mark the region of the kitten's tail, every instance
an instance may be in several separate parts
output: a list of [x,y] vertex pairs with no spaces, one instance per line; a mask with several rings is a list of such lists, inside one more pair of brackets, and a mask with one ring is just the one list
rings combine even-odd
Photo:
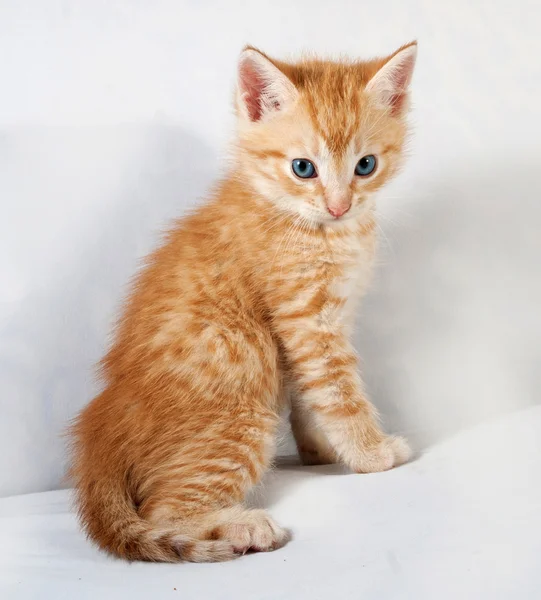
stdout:
[[83,487],[79,485],[76,489],[77,508],[80,519],[89,537],[102,549],[114,555],[132,561],[177,562],[183,561],[196,562],[214,562],[232,559],[237,556],[230,541],[198,539],[173,527],[164,527],[156,526],[140,517],[127,490],[123,489],[121,481],[107,483],[102,481],[98,484],[94,483]]

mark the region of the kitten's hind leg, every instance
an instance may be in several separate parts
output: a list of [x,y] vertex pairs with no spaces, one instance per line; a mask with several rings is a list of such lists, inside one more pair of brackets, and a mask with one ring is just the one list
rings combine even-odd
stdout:
[[317,427],[312,416],[301,406],[293,400],[291,403],[291,408],[290,421],[293,434],[297,447],[300,459],[304,465],[321,465],[332,464],[340,462],[336,454],[322,430]]
[[183,559],[197,562],[212,560],[206,549],[210,542],[220,542],[221,555],[215,560],[221,560],[251,551],[269,551],[282,547],[289,539],[289,532],[278,525],[265,510],[246,509],[242,504],[248,490],[260,481],[274,454],[276,429],[278,414],[253,407],[244,417],[241,412],[233,420],[229,415],[209,426],[206,430],[194,435],[189,444],[169,459],[159,473],[155,473],[140,492],[145,497],[139,507],[139,515],[160,529],[173,529],[188,540],[199,540],[194,544],[185,544],[178,552]]

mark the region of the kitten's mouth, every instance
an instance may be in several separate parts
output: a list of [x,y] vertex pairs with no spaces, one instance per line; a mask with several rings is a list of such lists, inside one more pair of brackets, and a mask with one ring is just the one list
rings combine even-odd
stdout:
[[349,209],[339,216],[335,216],[331,213],[325,216],[323,223],[330,226],[340,226],[340,224],[355,218],[356,215]]
[[305,220],[315,228],[324,227],[339,227],[344,223],[350,221],[358,216],[355,210],[352,210],[352,206],[351,206],[339,216],[334,216],[331,212],[327,210],[324,212],[320,210],[302,214],[301,215]]

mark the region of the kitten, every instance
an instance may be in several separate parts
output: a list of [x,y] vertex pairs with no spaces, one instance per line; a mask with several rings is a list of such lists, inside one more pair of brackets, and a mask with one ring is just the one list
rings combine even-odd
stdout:
[[403,438],[385,436],[378,423],[375,410],[364,394],[350,337],[357,298],[366,286],[375,249],[375,193],[397,171],[403,158],[409,85],[416,56],[415,42],[387,57],[366,62],[303,61],[293,64],[275,60],[248,46],[240,56],[236,102],[238,129],[233,166],[207,203],[175,225],[162,247],[154,252],[136,282],[119,323],[114,344],[102,362],[105,390],[82,411],[72,429],[73,451],[72,470],[80,519],[89,537],[110,553],[131,560],[168,561],[224,561],[250,550],[268,552],[285,544],[289,535],[264,510],[250,510],[241,505],[247,490],[259,481],[273,459],[278,418],[290,395],[292,427],[302,459],[308,464],[340,462],[359,473],[382,471],[407,461],[411,452]]

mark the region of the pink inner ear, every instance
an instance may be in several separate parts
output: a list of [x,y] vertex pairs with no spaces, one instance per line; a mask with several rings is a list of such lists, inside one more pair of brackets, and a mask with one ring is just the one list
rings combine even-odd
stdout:
[[407,88],[409,84],[415,63],[415,57],[409,57],[402,62],[399,67],[393,72],[392,76],[393,86],[396,91],[390,98],[390,102],[393,114],[397,114],[401,112],[404,106],[405,101],[407,97]]
[[414,67],[415,61],[414,57],[410,56],[402,62],[399,67],[396,71],[393,78],[395,86],[398,91],[405,91],[409,83],[412,73]]
[[262,113],[262,106],[261,99],[265,89],[266,83],[251,60],[245,60],[240,67],[240,82],[242,89],[242,96],[248,112],[250,120],[255,122],[260,120]]
[[407,95],[406,93],[402,93],[398,94],[395,94],[390,97],[391,113],[393,115],[397,115],[401,113],[404,106]]

